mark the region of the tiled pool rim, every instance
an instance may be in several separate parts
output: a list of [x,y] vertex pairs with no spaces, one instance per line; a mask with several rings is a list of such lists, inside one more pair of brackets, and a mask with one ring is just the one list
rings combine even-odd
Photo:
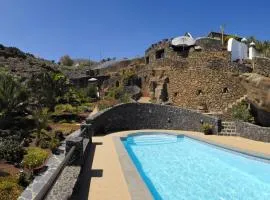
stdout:
[[129,136],[151,135],[162,134],[170,135],[180,137],[187,137],[203,143],[207,145],[211,145],[212,147],[231,152],[232,153],[241,155],[246,157],[264,162],[270,163],[270,156],[265,154],[241,149],[218,143],[201,138],[194,136],[163,131],[158,131],[146,132],[138,130],[139,131],[133,131],[128,133],[124,136],[113,136],[113,140],[115,144],[115,148],[118,155],[119,160],[125,179],[127,183],[130,195],[132,200],[138,200],[142,199],[147,200],[153,199],[152,195],[143,179],[141,177],[137,169],[124,146],[123,141]]

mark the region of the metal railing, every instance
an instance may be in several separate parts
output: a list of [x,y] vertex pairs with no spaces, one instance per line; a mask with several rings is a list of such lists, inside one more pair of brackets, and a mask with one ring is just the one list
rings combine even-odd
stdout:
[[[55,184],[62,172],[65,167],[72,162],[74,161],[71,159],[75,151],[76,147],[77,146],[72,146],[71,148],[66,155],[64,159],[58,167],[54,172],[52,175],[43,187],[38,193],[34,199],[35,200],[42,200],[46,199],[47,196]],[[79,132],[81,136],[86,130],[86,128],[85,128]]]

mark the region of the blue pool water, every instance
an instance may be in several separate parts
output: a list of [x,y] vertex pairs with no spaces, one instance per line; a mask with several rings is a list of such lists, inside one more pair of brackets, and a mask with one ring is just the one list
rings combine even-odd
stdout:
[[179,200],[183,199],[188,200],[230,200],[270,200],[270,164],[235,153],[230,152],[187,137],[162,134],[149,135],[131,136],[122,141],[132,160],[151,193],[155,199],[174,200]]

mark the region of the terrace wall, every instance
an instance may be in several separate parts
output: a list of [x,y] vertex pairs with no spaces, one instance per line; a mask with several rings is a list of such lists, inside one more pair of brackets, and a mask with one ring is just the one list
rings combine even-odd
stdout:
[[178,107],[153,104],[148,104],[130,103],[128,104],[121,104],[111,108],[99,113],[98,114],[87,119],[87,124],[91,124],[91,128],[94,134],[101,134],[113,132],[118,131],[128,130],[151,129],[168,129],[181,130],[196,131],[200,131],[202,126],[201,122],[211,123],[214,127],[213,133],[217,133],[221,124],[217,118],[204,115],[191,110],[182,109]]
[[270,77],[270,58],[255,57],[253,58],[254,60],[254,71],[252,72],[268,77]]

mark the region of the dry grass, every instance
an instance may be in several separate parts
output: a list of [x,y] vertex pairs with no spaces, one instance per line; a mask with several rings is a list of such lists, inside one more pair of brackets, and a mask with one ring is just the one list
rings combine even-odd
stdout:
[[49,124],[50,126],[53,130],[54,131],[61,131],[64,135],[68,135],[77,130],[80,129],[80,124],[76,122],[74,123],[51,123]]

